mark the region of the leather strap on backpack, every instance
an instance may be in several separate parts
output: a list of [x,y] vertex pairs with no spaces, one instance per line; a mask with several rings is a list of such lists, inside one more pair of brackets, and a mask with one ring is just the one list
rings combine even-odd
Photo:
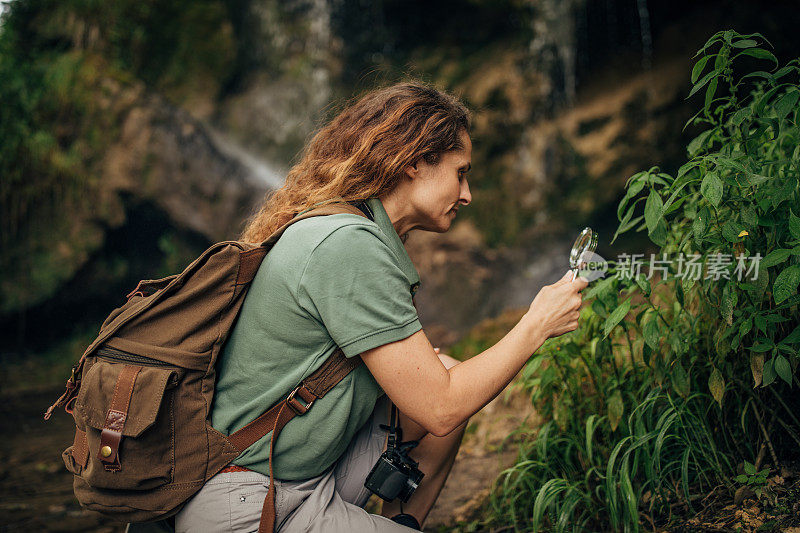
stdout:
[[317,399],[322,397],[362,362],[359,356],[347,357],[338,348],[313,374],[305,379],[283,400],[252,422],[229,436],[229,441],[241,452],[272,431],[269,459],[269,473],[270,481],[269,490],[262,509],[259,533],[273,533],[276,524],[275,489],[273,471],[273,452],[278,435],[287,422],[296,416],[305,414]]
[[127,416],[131,398],[137,376],[143,367],[125,365],[119,375],[115,385],[110,408],[107,413],[105,423],[101,433],[100,447],[98,451],[98,457],[106,471],[117,471],[121,469],[118,453]]

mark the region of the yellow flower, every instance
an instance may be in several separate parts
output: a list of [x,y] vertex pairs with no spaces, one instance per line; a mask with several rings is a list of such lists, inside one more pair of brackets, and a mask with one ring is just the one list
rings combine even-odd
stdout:
[[738,237],[741,237],[749,235],[749,234],[746,230],[742,230],[738,235]]

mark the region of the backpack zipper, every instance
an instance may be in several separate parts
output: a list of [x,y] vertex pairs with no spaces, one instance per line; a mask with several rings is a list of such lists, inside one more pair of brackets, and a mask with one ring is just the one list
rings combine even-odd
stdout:
[[108,359],[114,361],[119,361],[139,364],[147,366],[170,367],[175,367],[173,365],[154,359],[144,356],[130,353],[108,347],[102,347],[97,350],[96,355],[104,359]]

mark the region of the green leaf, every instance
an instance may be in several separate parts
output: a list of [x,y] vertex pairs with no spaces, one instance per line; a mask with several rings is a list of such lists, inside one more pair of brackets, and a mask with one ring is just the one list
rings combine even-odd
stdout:
[[720,312],[723,319],[728,325],[732,324],[733,311],[738,301],[738,296],[733,283],[728,283],[723,290],[722,303],[721,301]]
[[708,108],[713,99],[717,88],[719,78],[714,78],[711,82],[706,90],[705,99],[705,107]]
[[735,481],[737,481],[739,483],[747,483],[749,477],[743,474],[741,474],[736,476]]
[[661,247],[666,246],[667,232],[667,228],[665,220],[663,218],[659,218],[656,228],[651,232],[648,232],[648,236],[650,237],[651,241]]
[[639,274],[635,279],[635,281],[646,297],[650,295],[651,290],[651,286],[649,281],[644,274]]
[[746,74],[740,78],[740,82],[747,78],[754,77],[760,77],[772,81],[770,80],[778,79],[774,75],[764,71],[756,71]]
[[686,175],[693,170],[700,164],[700,160],[691,160],[679,167],[677,179],[679,179]]
[[683,285],[680,283],[676,283],[675,286],[675,291],[676,297],[681,307],[685,307],[685,294],[683,289]]
[[[767,342],[763,342],[763,340],[760,340],[753,345],[750,349],[754,352],[759,353],[770,351],[774,346],[772,342],[767,339]],[[756,324],[759,324],[758,317],[756,317]]]
[[595,283],[585,294],[585,298],[588,299],[604,295],[609,294],[613,291],[613,284],[616,277],[609,276]]
[[743,172],[747,172],[747,169],[738,161],[729,157],[719,156],[716,159],[717,164],[729,168]]
[[[748,185],[753,186],[758,186],[772,178],[765,176],[757,174],[747,173],[745,176]],[[757,214],[756,217],[757,219]]]
[[777,80],[789,73],[793,71],[797,71],[798,67],[790,65],[784,67],[780,69],[776,72],[772,76],[773,79]]
[[687,99],[691,97],[706,85],[714,76],[719,73],[715,70],[708,73],[696,84],[695,84],[687,97]]
[[800,96],[800,92],[795,91],[785,93],[775,104],[775,109],[778,119],[781,120],[787,116],[792,111],[796,108],[797,101]]
[[658,193],[654,190],[651,190],[647,198],[644,211],[644,215],[648,230],[651,234],[655,229],[658,222],[662,217],[663,203],[662,199]]
[[790,209],[789,218],[789,226],[790,232],[795,239],[800,239],[800,217],[795,216],[793,212]]
[[791,296],[797,293],[797,288],[800,283],[800,265],[791,265],[783,270],[776,278],[773,284],[773,298],[776,304],[779,304]]
[[710,216],[709,210],[703,207],[698,213],[694,220],[693,219],[692,229],[695,240],[695,242],[699,244],[702,240],[702,238],[705,234],[705,230]]
[[[628,189],[625,195],[618,205],[617,212],[617,216],[619,220],[623,220],[622,214],[626,209],[630,200],[636,196],[646,184],[642,179],[638,181],[634,181]],[[633,208],[641,199],[639,199],[632,204],[630,210],[629,208],[627,217],[630,218]]]
[[607,337],[611,330],[627,315],[630,310],[631,304],[631,299],[630,297],[612,312],[605,321],[603,325],[604,337]]
[[730,340],[728,339],[727,334],[733,328],[717,328],[713,335],[714,347],[717,354],[720,358],[723,358],[730,352],[731,346]]
[[759,354],[753,353],[750,358],[750,362],[751,372],[753,377],[754,383],[754,388],[761,384],[763,376],[764,364],[764,354]]
[[786,337],[780,342],[783,344],[793,344],[800,343],[800,324]]
[[733,220],[728,220],[722,227],[722,235],[727,241],[732,243],[741,241],[742,237],[738,237],[740,232],[746,229],[743,225]]
[[696,63],[692,70],[691,77],[691,83],[693,84],[696,82],[708,61],[717,54],[712,55],[704,56]]
[[708,138],[717,130],[712,129],[701,133],[691,141],[688,145],[687,150],[690,156],[694,156],[705,144]]
[[764,41],[771,46],[772,46],[770,42],[760,33],[756,32],[757,33],[745,34],[747,35],[737,34],[740,38],[746,39],[756,37]]
[[678,394],[684,398],[688,397],[690,390],[690,385],[688,375],[680,362],[677,360],[672,370],[672,381],[673,387]]
[[734,59],[742,55],[746,55],[754,57],[761,59],[766,59],[775,62],[776,66],[779,64],[777,58],[771,53],[769,51],[758,48],[753,48],[749,49],[746,49],[732,58]]
[[751,116],[752,111],[748,106],[739,110],[731,117],[730,122],[735,126],[737,126],[747,118]]
[[753,108],[757,116],[763,116],[764,109],[769,101],[780,88],[780,86],[776,86],[769,90],[764,95],[759,98],[758,102],[756,102]]
[[541,366],[545,358],[542,356],[538,356],[529,361],[523,369],[522,378],[526,381],[532,377]]
[[721,37],[724,33],[724,31],[719,31],[712,35],[707,41],[701,49],[696,52],[695,56],[702,53],[712,45],[720,40]]
[[777,207],[781,203],[792,199],[796,185],[795,186],[796,181],[790,179],[786,179],[781,186],[773,190],[771,197],[771,203],[773,208]]
[[703,179],[700,190],[702,195],[715,207],[718,206],[723,194],[723,184],[716,173],[710,171]]
[[774,365],[776,374],[787,383],[790,385],[792,384],[792,374],[791,367],[789,361],[781,354],[777,354],[774,359],[775,361]]
[[720,371],[715,367],[709,378],[708,384],[710,392],[719,405],[722,406],[722,400],[725,390],[725,382]]
[[631,220],[627,221],[628,222],[623,221],[618,228],[615,233],[614,237],[611,242],[612,245],[617,237],[619,235],[627,231],[633,227],[637,224],[643,219],[643,215],[640,215]]
[[756,286],[756,290],[754,295],[757,299],[758,302],[764,299],[765,294],[770,282],[770,275],[768,269],[759,264],[758,269],[757,277],[754,281],[754,285]]
[[651,313],[643,326],[643,337],[648,346],[655,351],[658,349],[661,335],[660,334],[658,318],[654,313]]
[[755,466],[751,463],[750,463],[746,461],[744,463],[744,469],[746,474],[750,476],[752,476],[756,474],[757,470]]
[[739,337],[744,337],[752,328],[752,320],[749,318],[740,323],[739,327],[739,331],[738,333]]
[[775,359],[773,358],[764,363],[763,372],[762,386],[765,387],[771,384],[775,379],[777,375],[775,371],[774,365]]
[[737,48],[750,48],[756,46],[758,43],[754,40],[747,39],[738,41],[732,43],[732,47]]
[[792,250],[788,249],[784,249],[780,248],[782,249],[777,249],[770,252],[761,260],[760,265],[766,268],[779,264],[786,260],[792,253]]
[[758,219],[756,209],[752,204],[748,206],[744,207],[740,210],[741,220],[746,224],[750,226],[754,226],[758,225]]
[[616,430],[624,412],[624,406],[620,390],[616,390],[609,400],[608,405],[608,416],[612,431]]
[[[761,313],[754,316],[754,323],[757,329],[765,333],[766,333],[766,321]],[[770,348],[771,348],[771,343],[762,343],[760,342],[756,345],[760,345],[764,344]],[[765,349],[761,351],[766,351]]]

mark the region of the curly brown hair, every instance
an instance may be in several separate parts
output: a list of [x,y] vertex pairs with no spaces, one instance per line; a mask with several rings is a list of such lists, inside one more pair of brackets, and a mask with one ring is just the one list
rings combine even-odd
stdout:
[[463,148],[459,134],[463,130],[470,131],[470,112],[456,97],[419,82],[397,84],[370,92],[346,108],[316,134],[303,150],[300,161],[291,168],[282,187],[267,194],[261,207],[249,220],[240,239],[249,242],[261,242],[296,214],[314,205],[340,199],[348,202],[381,196],[393,189],[403,175],[404,169],[423,158],[428,164],[436,164],[443,153]]

